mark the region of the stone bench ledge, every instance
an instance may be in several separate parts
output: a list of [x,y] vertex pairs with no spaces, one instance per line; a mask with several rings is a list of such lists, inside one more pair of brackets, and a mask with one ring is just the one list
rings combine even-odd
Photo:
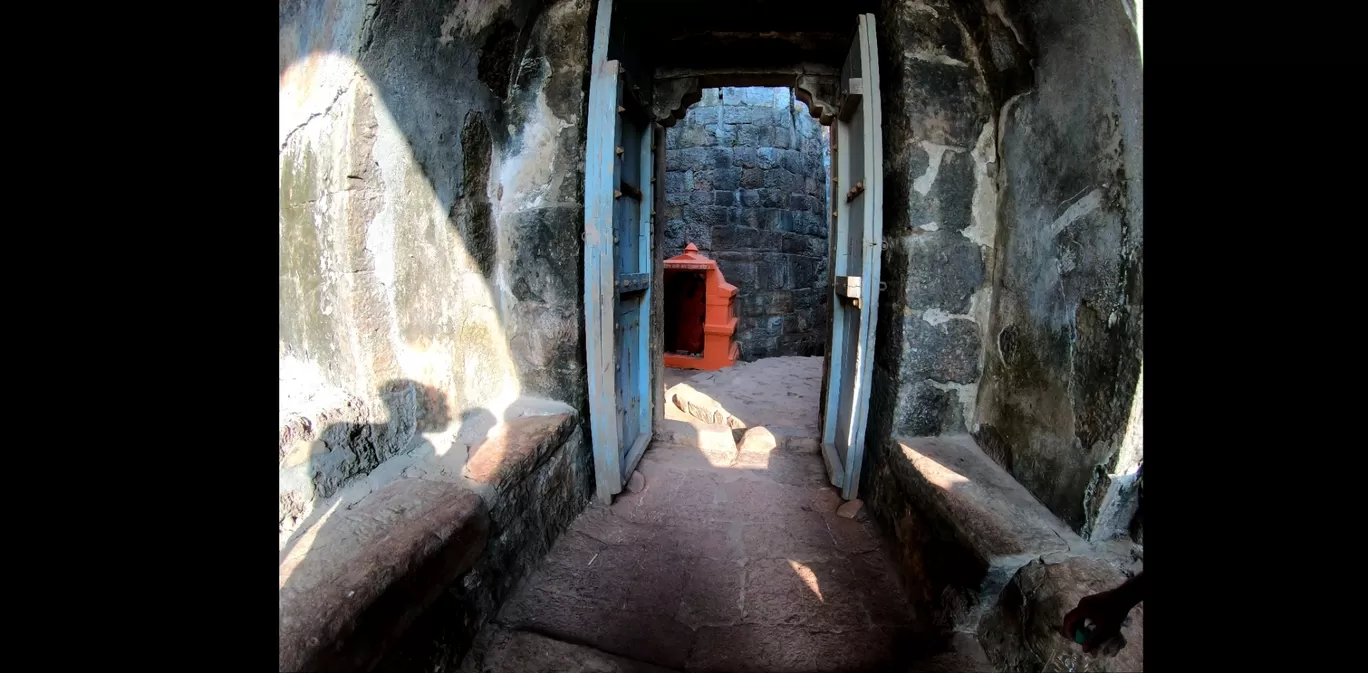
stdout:
[[397,480],[374,492],[352,510],[338,510],[321,519],[295,541],[280,563],[279,608],[279,660],[281,671],[321,670],[338,671],[366,671],[438,595],[474,565],[485,549],[489,521],[483,501],[477,494],[454,484],[409,478]]
[[471,447],[462,475],[476,487],[487,486],[499,493],[504,493],[534,471],[567,440],[576,427],[576,416],[568,412],[548,415],[525,416],[505,421],[493,427],[483,440]]
[[[1118,586],[1127,579],[1121,568],[1130,560],[1120,550],[1134,545],[1088,544],[976,445],[971,436],[960,436],[894,438],[887,462],[895,480],[916,512],[903,517],[914,524],[898,523],[900,543],[907,547],[922,547],[909,554],[914,577],[933,589],[922,599],[947,603],[936,606],[952,630],[976,634],[998,670],[1024,670],[1070,663],[1040,661],[1036,651],[1070,659],[1081,670],[1143,670],[1142,605],[1132,611],[1131,624],[1121,632],[1130,643],[1116,659],[1091,658],[1056,632],[1065,614],[1084,596]],[[950,533],[941,536],[911,533],[921,525]],[[957,559],[976,559],[978,568],[969,569]]]
[[1083,541],[1010,475],[980,449],[969,436],[943,436],[939,437],[896,438],[897,454],[889,457],[895,476],[911,496],[943,517],[981,559],[991,564],[998,559],[1024,556],[1035,558],[1044,553],[1062,551],[1083,545]]

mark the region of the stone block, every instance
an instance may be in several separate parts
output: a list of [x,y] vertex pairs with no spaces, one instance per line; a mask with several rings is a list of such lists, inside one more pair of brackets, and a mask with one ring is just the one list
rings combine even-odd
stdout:
[[796,254],[806,254],[808,249],[806,237],[798,234],[788,233],[782,233],[780,240],[780,250],[785,253]]
[[499,491],[504,491],[510,483],[521,481],[539,465],[548,454],[556,450],[575,427],[575,417],[569,413],[544,416],[529,416],[510,420],[495,426],[483,441],[471,448],[470,455],[462,472],[464,476],[474,482],[492,486]]
[[777,190],[783,192],[783,204],[779,207],[788,207],[787,191],[793,188],[793,175],[785,170],[768,170],[765,175],[765,187]]
[[319,670],[368,671],[413,621],[459,577],[473,567],[485,549],[490,524],[483,501],[477,495],[454,484],[420,479],[400,479],[373,493],[354,508],[317,521],[280,564],[279,623],[280,671]]
[[779,447],[779,441],[771,431],[763,427],[754,427],[747,429],[738,447],[739,454],[767,454]]
[[703,170],[712,167],[710,161],[712,152],[707,148],[685,148],[673,149],[667,148],[666,159],[666,171]]
[[905,578],[920,589],[911,596],[918,612],[958,630],[972,631],[980,625],[986,608],[999,599],[1005,587],[1021,567],[1044,554],[1082,548],[1084,543],[993,460],[983,453],[967,435],[935,437],[899,438],[887,445],[883,468],[875,470],[870,488],[864,497],[874,514],[891,523]]
[[[977,632],[987,658],[1001,670],[1039,669],[1054,664],[1078,670],[1101,671],[1143,671],[1143,602],[1132,609],[1120,630],[1124,645],[1113,657],[1083,654],[1078,645],[1060,634],[1058,628],[1066,614],[1084,597],[1119,586],[1127,579],[1122,570],[1107,559],[1055,552],[1045,554],[1020,569]],[[1039,653],[1060,653],[1054,661],[1042,661]]]
[[709,205],[694,208],[690,217],[686,211],[686,217],[689,221],[710,229],[716,227],[727,225],[727,208],[712,205],[713,197],[712,192],[705,193]]
[[796,139],[792,129],[787,125],[777,125],[769,128],[771,136],[770,143],[777,148],[790,148],[795,145]]
[[701,101],[690,107],[687,113],[685,123],[691,124],[695,124],[704,126],[717,123],[718,119],[718,108],[713,106],[704,105],[704,101]]
[[788,206],[791,211],[799,211],[801,212],[810,210],[809,202],[809,198],[802,194],[794,193],[789,195],[789,204]]
[[757,285],[757,271],[755,262],[730,261],[718,258],[718,264],[728,283],[740,288],[743,293],[748,289],[754,289]]
[[738,144],[738,129],[742,129],[747,127],[728,124],[721,124],[712,128],[715,135],[715,144],[721,146],[730,147]]
[[780,251],[783,232],[761,229],[757,228],[759,232],[756,245],[757,249],[768,251]]
[[746,227],[726,225],[728,226],[715,226],[712,231],[715,250],[747,250],[755,247],[757,232],[753,229]]
[[747,107],[735,106],[737,107],[726,107],[721,109],[721,118],[722,122],[732,124],[747,124],[756,120],[756,112],[763,113],[763,110],[755,111]]
[[686,189],[698,192],[707,192],[713,190],[713,184],[716,171],[710,167],[704,170],[694,170],[686,171],[685,184]]
[[781,157],[780,150],[772,147],[761,147],[756,150],[757,163],[757,167],[768,171],[775,168],[780,167]]
[[[804,223],[805,231],[808,235],[816,237],[820,239],[825,243],[829,233],[830,223],[830,214],[819,211],[806,213],[801,216]],[[826,253],[820,256],[825,259]]]
[[938,230],[928,235],[914,237],[906,249],[909,260],[906,287],[908,308],[914,311],[936,308],[952,314],[962,314],[968,312],[971,295],[984,283],[985,267],[981,250],[978,245],[958,234]]
[[[742,206],[748,208],[760,208],[761,200],[760,192],[756,189],[750,189],[744,188],[747,174],[743,172],[742,182],[743,188],[740,193]],[[763,185],[763,176],[761,173],[759,179]]]
[[755,324],[753,317],[767,315],[772,312],[772,297],[770,293],[764,292],[751,291],[741,293],[739,298],[738,312],[741,317],[740,325],[749,328]]
[[743,359],[749,361],[769,356],[769,354],[777,352],[778,346],[778,338],[769,336],[758,336],[756,337],[750,337],[742,343],[742,351],[745,355]]
[[913,54],[928,56],[946,56],[958,61],[967,63],[971,60],[966,53],[963,38],[957,24],[948,17],[930,17],[921,12],[903,10],[895,12],[889,27],[897,39],[897,43],[904,53],[903,59],[911,59]]
[[733,165],[745,168],[758,168],[756,148],[741,145],[733,148]]
[[792,286],[796,288],[804,288],[816,286],[817,276],[817,268],[815,260],[807,257],[797,256],[790,256]]
[[787,205],[787,194],[785,190],[767,187],[759,190],[761,197],[761,206],[768,209],[784,209]]
[[964,319],[952,319],[933,325],[915,314],[903,317],[903,340],[908,350],[903,363],[904,380],[915,380],[929,379],[941,382],[974,383],[979,378],[978,363],[981,345],[978,324]]
[[714,198],[714,205],[722,207],[732,207],[738,205],[737,194],[735,191],[715,191],[713,192]]
[[[941,232],[958,233],[972,224],[972,199],[975,186],[973,160],[968,153],[946,151],[940,157],[935,180],[928,186],[925,196],[914,189],[908,192],[908,217],[913,226],[935,222]],[[926,173],[931,157],[922,146],[914,146],[909,152],[909,173],[915,186],[915,180]]]
[[[894,431],[899,434],[918,436],[931,436],[943,434],[962,433],[966,431],[963,416],[963,409],[957,391],[939,388],[926,381],[915,381],[902,385],[898,393],[901,401],[896,408],[894,422]],[[907,353],[907,359],[915,359],[919,353]]]
[[732,152],[731,148],[716,148],[711,151],[712,163],[711,167],[717,169],[730,168],[732,165]]
[[[695,418],[687,421],[667,419],[659,420],[653,435],[657,441],[688,447],[695,447],[706,455],[713,466],[730,466],[735,460],[737,448],[731,426],[727,424],[728,416],[725,411],[705,394],[691,388],[685,382],[667,392],[667,401]],[[716,422],[704,421],[700,416],[707,416],[720,420]]]
[[719,136],[715,135],[710,129],[702,126],[685,125],[681,129],[678,135],[678,147],[683,148],[710,147],[719,144]]
[[[937,144],[969,149],[973,147],[989,115],[987,102],[975,86],[975,69],[907,57],[903,57],[903,80],[913,84],[904,91],[905,110],[918,110],[907,122],[913,137]],[[892,123],[885,119],[886,128]]]
[[863,500],[857,499],[849,501],[843,504],[837,509],[836,514],[841,517],[848,519],[854,519],[860,512],[863,506]]
[[742,173],[742,169],[738,168],[722,168],[713,170],[712,179],[712,185],[715,190],[734,190],[740,188],[740,181]]
[[740,179],[740,187],[748,189],[760,188],[765,186],[765,173],[762,169],[754,168],[747,168],[742,171]]
[[739,95],[733,100],[748,106],[754,106],[769,107],[773,105],[773,92],[771,87],[747,87],[739,89]]
[[763,255],[756,263],[757,283],[755,288],[763,290],[783,289],[789,287],[790,277],[787,261],[780,253]]
[[711,228],[700,222],[687,222],[683,232],[686,244],[691,242],[703,250],[712,250],[714,246],[711,232]]

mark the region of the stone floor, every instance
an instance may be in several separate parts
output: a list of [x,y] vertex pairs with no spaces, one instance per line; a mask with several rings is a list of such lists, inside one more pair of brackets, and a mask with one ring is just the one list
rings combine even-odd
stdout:
[[[849,519],[836,514],[842,500],[827,478],[815,441],[761,441],[748,435],[740,444],[697,446],[654,440],[638,467],[645,480],[635,492],[623,491],[611,506],[592,504],[558,540],[540,566],[522,585],[476,642],[463,667],[466,671],[759,671],[786,672],[909,670],[911,662],[930,653],[907,600],[883,537],[862,512]],[[816,435],[822,358],[785,357],[757,361],[714,373],[687,372],[689,379],[675,382],[703,392],[752,429],[771,422]],[[667,423],[697,422],[675,409]]]

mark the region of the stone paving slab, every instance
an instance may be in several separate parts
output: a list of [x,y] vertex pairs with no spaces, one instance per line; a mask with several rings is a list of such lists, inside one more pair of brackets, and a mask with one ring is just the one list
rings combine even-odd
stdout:
[[[749,406],[748,421],[778,419],[789,429],[778,439],[756,436],[738,450],[729,436],[702,447],[688,444],[689,429],[666,428],[670,441],[655,440],[638,466],[645,483],[639,491],[619,494],[611,506],[593,505],[578,518],[496,619],[499,628],[528,631],[634,661],[685,671],[800,671],[907,670],[921,633],[884,540],[868,517],[844,518],[835,513],[843,501],[827,480],[821,457],[790,438],[814,437],[821,358],[778,358],[777,368],[762,360],[737,369],[795,381],[730,386],[724,372],[692,376],[685,384],[698,381]],[[708,426],[693,418],[676,423]]]
[[707,423],[675,408],[640,462],[641,489],[619,494],[611,506],[591,505],[557,541],[541,565],[506,603],[491,628],[534,633],[609,656],[680,671],[904,671],[943,648],[916,616],[884,537],[866,515],[844,518],[835,512],[844,502],[828,481],[820,454],[815,450],[821,358],[773,358],[714,372],[696,373],[676,385],[696,386],[728,404],[727,413],[746,422],[745,430]]
[[604,653],[591,648],[575,645],[527,632],[509,631],[494,626],[483,632],[462,664],[461,673],[670,673],[671,670]]

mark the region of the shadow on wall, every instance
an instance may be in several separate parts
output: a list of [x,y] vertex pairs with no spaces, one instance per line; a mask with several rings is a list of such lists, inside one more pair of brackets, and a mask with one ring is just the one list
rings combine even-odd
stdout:
[[[434,446],[427,435],[446,432],[454,421],[440,391],[407,379],[387,382],[380,391],[387,401],[406,390],[418,399],[416,417],[403,405],[390,405],[388,420],[369,423],[334,423],[324,428],[313,441],[306,469],[317,484],[326,476],[340,474],[338,461],[349,461],[355,473],[333,492],[318,492],[313,511],[280,547],[278,585],[282,618],[280,641],[281,670],[296,670],[294,666],[356,666],[375,661],[416,616],[410,606],[417,598],[413,592],[429,591],[421,582],[390,586],[384,594],[356,596],[359,620],[338,634],[337,646],[347,642],[347,655],[331,648],[315,649],[319,639],[332,639],[339,606],[337,588],[368,574],[404,572],[404,553],[394,542],[405,538],[404,528],[432,526],[433,520],[410,513],[412,507],[440,507],[442,498],[428,500],[432,493],[466,491],[453,483],[440,486],[427,481],[427,489],[387,491],[378,507],[369,508],[365,517],[349,517],[345,513],[391,483],[439,471],[445,474],[441,481],[450,482],[453,474],[459,475],[470,449],[479,450],[480,441],[498,421],[486,408],[470,409],[461,415],[459,435],[446,447]],[[361,468],[407,452],[411,460],[396,460],[367,473]],[[431,572],[431,560],[417,573]],[[329,616],[325,621],[315,617],[320,612]],[[383,567],[389,562],[401,563],[393,568]],[[344,655],[351,661],[335,660]]]
[[[516,392],[566,401],[583,414],[587,404],[583,335],[581,244],[585,96],[583,76],[587,68],[590,0],[492,0],[482,3],[439,1],[285,0],[280,7],[282,343],[326,370],[418,373],[403,358],[433,350],[456,358],[455,366],[430,365],[454,378],[441,383],[459,408],[464,388],[484,386],[484,372],[470,373],[470,361],[510,360]],[[473,304],[492,306],[489,329],[471,336],[472,321],[461,310]],[[371,326],[377,335],[397,331],[403,343],[369,336]],[[553,175],[540,185],[528,185],[529,173]],[[321,138],[308,132],[310,124],[326,124]],[[470,289],[445,280],[472,278]],[[483,282],[483,294],[472,289],[477,275]],[[348,345],[346,331],[360,335]],[[402,147],[388,141],[402,136]]]
[[[378,466],[390,458],[407,453],[417,460],[433,458],[445,459],[458,469],[464,464],[470,446],[476,445],[499,420],[486,408],[465,409],[458,419],[453,419],[442,391],[410,380],[397,380],[386,383],[379,391],[388,404],[388,420],[369,423],[333,423],[324,428],[311,443],[304,471],[310,477],[315,505],[304,520],[299,522],[279,551],[279,561],[282,565],[307,534],[314,541],[331,539],[329,524],[316,531],[309,530],[322,518],[350,508],[369,495],[372,489],[400,475],[376,474],[370,466]],[[446,432],[453,420],[459,420],[460,432],[449,447],[435,447],[426,435]],[[411,415],[407,407],[395,404],[393,400],[402,399],[402,391],[412,391],[417,403],[417,413]],[[312,569],[307,559],[291,570],[291,577]],[[462,455],[449,455],[460,450]]]

